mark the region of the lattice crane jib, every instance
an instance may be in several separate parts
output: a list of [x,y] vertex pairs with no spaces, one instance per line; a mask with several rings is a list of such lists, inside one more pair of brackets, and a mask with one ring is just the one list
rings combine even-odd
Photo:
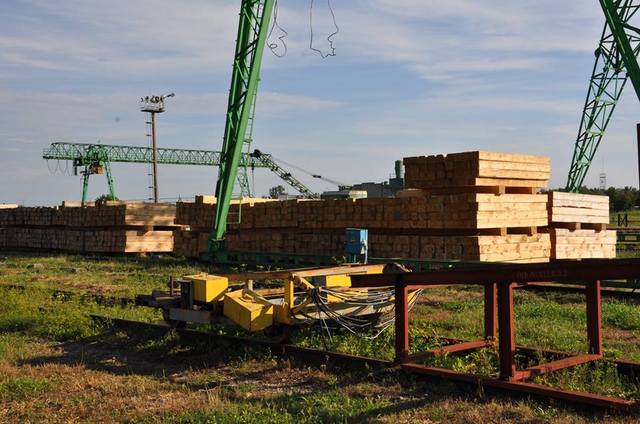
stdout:
[[[63,160],[72,161],[76,167],[83,167],[95,160],[98,151],[103,163],[103,168],[108,184],[114,185],[111,170],[108,164],[117,162],[126,163],[140,163],[149,164],[152,160],[152,149],[148,147],[100,144],[55,142],[43,151],[43,159],[50,160]],[[157,148],[157,163],[163,165],[220,166],[221,151],[166,148]],[[254,153],[242,152],[239,161],[239,170],[269,169],[281,178],[293,188],[307,197],[315,194],[298,180],[292,177],[290,172],[285,170],[271,160],[260,159]],[[89,173],[83,182],[83,191],[85,199],[89,180],[88,175],[96,173]],[[248,178],[246,178],[247,190],[250,190]],[[267,154],[262,154],[267,158],[272,158]]]
[[216,187],[216,212],[213,231],[210,238],[209,250],[213,251],[218,249],[223,241],[227,226],[227,219],[234,186],[238,173],[239,162],[242,155],[242,149],[245,143],[259,78],[262,59],[272,13],[275,0],[242,0],[232,75],[218,179]]
[[640,100],[640,69],[638,65],[637,56],[640,50],[640,30],[632,25],[631,21],[640,8],[640,0],[599,0],[606,19],[600,42],[595,52],[596,58],[581,119],[566,187],[570,191],[578,191],[581,187],[615,109],[628,79],[630,79]]

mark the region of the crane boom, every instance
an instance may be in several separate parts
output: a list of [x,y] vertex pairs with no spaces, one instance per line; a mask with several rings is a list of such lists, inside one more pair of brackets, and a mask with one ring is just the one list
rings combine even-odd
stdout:
[[600,42],[595,54],[596,58],[583,111],[566,187],[567,191],[578,191],[581,187],[625,86],[628,79],[631,81],[640,100],[640,67],[637,61],[637,56],[640,50],[640,30],[630,24],[630,20],[640,10],[640,0],[599,0],[606,19]]

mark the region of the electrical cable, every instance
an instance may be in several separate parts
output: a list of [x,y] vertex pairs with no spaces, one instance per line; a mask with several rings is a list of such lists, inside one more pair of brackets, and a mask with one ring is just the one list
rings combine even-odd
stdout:
[[[378,310],[389,307],[394,304],[395,291],[390,289],[380,290],[369,290],[365,292],[357,291],[340,291],[323,287],[316,287],[307,293],[317,311],[317,316],[311,316],[300,310],[299,314],[310,320],[316,321],[326,348],[327,340],[323,339],[326,332],[329,343],[333,340],[327,321],[331,321],[350,333],[369,340],[373,340],[385,332],[395,321],[395,316],[392,310],[380,314],[373,314],[369,316],[352,316],[353,312],[349,315],[333,309],[333,302],[328,302],[328,296],[337,297],[341,303],[346,304],[350,307],[373,307]],[[421,291],[417,291],[408,306],[410,311],[416,303]],[[376,330],[374,334],[366,334],[372,330]]]
[[309,46],[312,51],[318,52],[323,59],[324,59],[330,56],[336,56],[333,38],[336,35],[341,31],[337,23],[334,11],[331,2],[331,0],[327,0],[327,5],[331,15],[335,31],[327,36],[326,39],[329,44],[330,53],[325,53],[321,50],[316,48],[313,46],[314,38],[313,22],[314,0],[310,0],[310,44]]
[[[279,25],[278,20],[278,1],[276,0],[274,4],[273,19],[273,23],[270,31],[267,37],[267,46],[276,57],[282,58],[286,55],[288,50],[287,45],[285,39],[289,35],[287,31]],[[275,28],[277,28],[281,31],[283,35],[279,36],[278,39],[280,43],[274,42],[269,41]],[[283,51],[280,55],[277,51],[281,44]]]

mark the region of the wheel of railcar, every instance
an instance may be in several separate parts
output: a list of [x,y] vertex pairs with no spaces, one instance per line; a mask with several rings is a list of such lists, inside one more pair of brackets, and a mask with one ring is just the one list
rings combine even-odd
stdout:
[[175,329],[183,328],[186,326],[186,322],[182,321],[178,321],[170,319],[169,313],[169,309],[163,309],[162,311],[164,323],[165,322],[170,328]]
[[292,330],[292,326],[280,325],[273,325],[263,330],[263,335],[270,341],[276,343],[287,343],[291,336]]

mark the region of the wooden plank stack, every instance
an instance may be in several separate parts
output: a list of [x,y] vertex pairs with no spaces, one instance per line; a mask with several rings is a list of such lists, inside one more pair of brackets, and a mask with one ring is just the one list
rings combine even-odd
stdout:
[[71,252],[121,253],[173,252],[173,229],[177,228],[174,223],[175,217],[175,205],[168,204],[117,203],[109,202],[105,205],[89,207],[21,207],[9,209],[0,209],[0,247],[5,248],[52,250]]
[[605,230],[610,220],[609,200],[608,196],[593,195],[553,191],[548,193],[548,211],[549,221],[552,226],[558,227],[565,226],[570,229],[591,228],[599,230]]
[[476,261],[527,262],[542,262],[548,260],[551,248],[548,234],[525,235],[511,234],[504,236],[441,236],[395,235],[374,235],[370,237],[370,253],[374,257],[422,259]]
[[180,229],[173,232],[174,242],[173,253],[178,256],[182,256],[186,257],[195,258],[199,257],[200,253],[206,251],[207,249],[208,238],[210,234],[210,231],[198,231],[190,229]]
[[[405,187],[410,190],[400,196],[427,198],[428,228],[448,230],[442,237],[428,237],[420,240],[420,255],[427,258],[434,254],[433,259],[456,259],[470,261],[532,262],[546,261],[550,258],[551,242],[548,234],[539,234],[537,229],[548,224],[546,195],[537,194],[539,189],[547,186],[550,175],[550,160],[546,157],[477,151],[463,153],[405,158]],[[465,229],[466,234],[456,234]]]
[[[370,236],[370,256],[477,261],[512,261],[517,262],[548,261],[551,249],[549,233],[538,233],[537,228],[547,226],[547,197],[536,192],[547,185],[550,172],[549,158],[482,152],[471,152],[437,157],[407,158],[405,162],[407,187],[417,190],[407,190],[394,199],[293,200],[243,206],[241,224],[230,227],[226,242],[230,250],[332,255],[342,255],[344,250],[344,229],[350,227],[368,228]],[[203,217],[212,224],[213,213],[202,209],[189,214],[179,223],[198,228]],[[203,246],[198,237],[185,238],[185,251]]]
[[[195,202],[178,202],[176,206],[175,224],[184,228],[174,229],[174,255],[196,258],[207,249],[209,236],[213,227],[216,208],[216,197],[209,195],[195,195]],[[246,211],[256,204],[274,202],[274,199],[252,198],[233,199],[229,208],[228,222],[228,228],[232,230],[239,228],[239,220],[245,221],[251,218],[244,216]]]
[[527,190],[543,188],[547,186],[550,175],[550,161],[548,157],[480,151],[453,154],[412,157],[404,158],[405,172],[405,187],[422,189],[432,193],[449,192],[452,187],[461,188],[468,187],[476,191],[478,187],[508,187],[511,192],[519,192],[514,188],[523,188]]
[[553,249],[551,255],[553,259],[616,258],[616,230],[606,230],[609,222],[609,198],[605,196],[558,192],[548,192],[549,233],[551,237]]

